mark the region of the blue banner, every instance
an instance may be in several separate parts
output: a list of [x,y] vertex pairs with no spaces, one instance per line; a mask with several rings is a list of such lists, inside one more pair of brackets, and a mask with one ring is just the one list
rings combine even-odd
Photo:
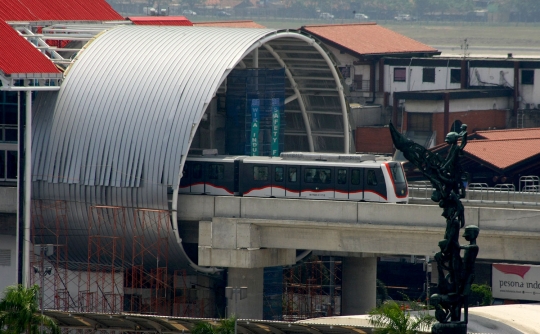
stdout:
[[253,99],[251,102],[251,114],[252,118],[251,127],[251,134],[250,138],[251,144],[251,156],[259,156],[259,140],[260,118],[260,99]]
[[271,150],[272,156],[280,156],[279,145],[280,123],[281,122],[280,117],[280,98],[272,98],[272,135]]

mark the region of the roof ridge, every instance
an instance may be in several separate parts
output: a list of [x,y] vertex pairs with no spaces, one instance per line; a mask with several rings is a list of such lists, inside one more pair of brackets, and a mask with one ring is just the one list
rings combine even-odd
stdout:
[[488,130],[484,130],[476,131],[476,133],[483,133],[502,132],[511,132],[532,131],[530,130],[540,131],[540,127],[535,127],[537,128],[525,128],[517,129],[519,128],[509,129],[504,129]]
[[481,142],[495,142],[506,141],[525,140],[540,140],[540,135],[537,137],[527,137],[509,138],[489,139],[488,138],[482,139],[474,139],[468,140],[468,143]]
[[320,24],[306,25],[302,26],[302,28],[307,27],[320,27],[345,26],[349,26],[368,25],[379,25],[375,22],[360,22],[356,23],[346,23],[326,24]]

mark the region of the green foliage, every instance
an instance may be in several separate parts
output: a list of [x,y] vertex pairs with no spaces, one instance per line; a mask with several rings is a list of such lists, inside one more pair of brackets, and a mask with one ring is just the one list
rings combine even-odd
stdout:
[[41,324],[46,328],[48,328],[52,334],[58,334],[61,332],[53,319],[47,316],[41,316],[37,301],[40,288],[37,284],[27,289],[21,285],[7,287],[4,293],[4,297],[0,302],[0,332],[4,334],[21,334],[19,333],[35,334],[39,333]]
[[487,306],[491,305],[493,300],[492,293],[490,287],[486,284],[471,284],[471,292],[469,296],[469,306],[475,306],[477,305],[482,306]]
[[379,306],[385,302],[389,297],[386,285],[381,281],[377,279],[376,284],[376,290],[377,300],[378,306]]
[[412,316],[409,312],[404,310],[400,305],[393,301],[385,303],[371,311],[369,320],[370,324],[377,327],[373,333],[380,334],[415,334],[421,332],[428,332],[431,325],[435,322],[435,318],[427,313],[419,312],[416,316]]
[[207,322],[199,322],[192,328],[191,333],[194,334],[233,334],[235,326],[236,319],[233,317],[229,318],[220,320],[219,325],[213,325]]

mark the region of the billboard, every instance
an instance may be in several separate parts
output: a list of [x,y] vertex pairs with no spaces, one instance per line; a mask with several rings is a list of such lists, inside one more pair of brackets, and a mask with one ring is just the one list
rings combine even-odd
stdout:
[[498,264],[492,264],[492,293],[494,298],[520,300],[540,301],[540,266],[536,265],[527,265],[505,264],[502,263]]

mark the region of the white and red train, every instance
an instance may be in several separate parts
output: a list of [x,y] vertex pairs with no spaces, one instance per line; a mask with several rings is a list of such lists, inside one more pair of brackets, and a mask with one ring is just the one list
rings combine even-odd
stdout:
[[180,185],[180,193],[261,197],[300,198],[401,203],[408,203],[408,188],[401,163],[393,161],[379,161],[372,155],[297,153],[282,153],[280,157],[220,156],[187,156]]

